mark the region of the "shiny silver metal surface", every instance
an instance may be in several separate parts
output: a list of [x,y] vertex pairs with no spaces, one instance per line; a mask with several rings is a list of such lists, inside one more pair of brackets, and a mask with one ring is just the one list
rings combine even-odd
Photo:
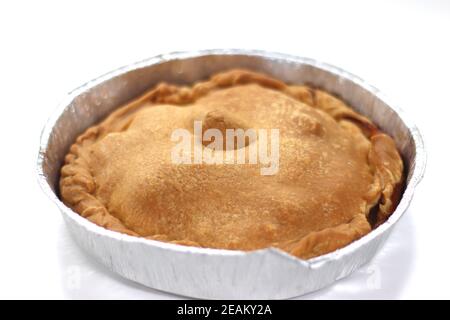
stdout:
[[[372,258],[385,240],[396,223],[406,210],[411,200],[416,186],[423,176],[426,158],[422,139],[418,130],[408,117],[397,106],[386,99],[378,90],[359,78],[338,68],[314,60],[282,54],[257,51],[229,50],[211,50],[189,53],[174,53],[157,56],[119,69],[89,82],[70,93],[47,123],[42,133],[37,166],[39,181],[44,191],[59,208],[69,229],[79,245],[99,261],[122,276],[150,287],[186,296],[202,298],[289,298],[320,289],[349,274]],[[366,236],[342,249],[322,256],[305,261],[273,248],[249,252],[189,247],[138,238],[103,229],[81,217],[63,204],[58,197],[58,185],[59,173],[64,157],[75,138],[87,128],[100,120],[113,110],[161,81],[182,84],[188,84],[206,78],[219,71],[237,67],[260,71],[290,83],[307,83],[337,94],[351,105],[357,111],[373,120],[379,127],[394,138],[406,164],[407,172],[407,185],[400,203],[388,221]]]

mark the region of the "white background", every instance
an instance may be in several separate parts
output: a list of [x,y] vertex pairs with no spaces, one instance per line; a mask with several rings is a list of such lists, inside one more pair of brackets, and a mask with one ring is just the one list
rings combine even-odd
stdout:
[[427,172],[408,211],[397,226],[389,240],[372,262],[351,276],[305,298],[450,298],[450,262],[448,246],[450,242],[449,181],[448,166],[449,162],[450,98],[450,3],[443,1],[313,1],[309,3],[277,1],[270,2],[234,1],[180,1],[136,2],[128,0],[121,3],[110,1],[18,1],[0,1],[0,148],[0,298],[178,298],[172,295],[149,289],[121,278],[95,262],[77,247],[71,238],[56,207],[43,194],[36,183],[35,168],[40,132],[48,116],[67,92],[96,76],[126,64],[165,52],[211,48],[240,48],[269,50],[310,57],[339,66],[364,78],[401,103],[402,107],[413,117],[424,135],[428,154]]

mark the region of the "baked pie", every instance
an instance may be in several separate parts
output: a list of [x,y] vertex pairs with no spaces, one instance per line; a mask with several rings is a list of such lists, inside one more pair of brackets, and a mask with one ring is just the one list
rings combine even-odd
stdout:
[[[378,129],[370,120],[354,111],[338,98],[322,90],[304,85],[290,85],[265,75],[245,70],[232,70],[214,75],[208,80],[189,87],[161,83],[138,98],[119,108],[100,123],[91,127],[78,137],[66,156],[60,179],[60,195],[65,204],[90,221],[107,229],[135,236],[183,245],[213,248],[247,250],[275,247],[301,258],[309,259],[343,247],[368,233],[386,220],[397,205],[403,186],[403,163],[393,139]],[[194,122],[201,122],[203,132],[212,128],[224,133],[229,129],[277,129],[279,133],[278,167],[275,174],[267,175],[261,174],[261,165],[257,163],[232,164],[218,161],[214,163],[196,162],[180,164],[173,161],[173,131],[179,129],[189,133],[193,144],[193,152],[209,148],[208,144],[197,138],[193,128]],[[247,138],[244,145],[227,148],[222,141],[222,154],[235,153],[242,149],[247,153],[259,140]]]

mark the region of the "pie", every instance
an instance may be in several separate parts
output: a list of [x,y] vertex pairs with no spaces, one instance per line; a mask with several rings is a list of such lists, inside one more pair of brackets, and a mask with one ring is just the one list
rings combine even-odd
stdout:
[[[60,193],[63,202],[83,217],[104,228],[129,235],[182,245],[247,251],[271,247],[278,248],[300,258],[307,259],[337,250],[362,237],[385,221],[395,209],[401,195],[404,177],[402,160],[392,138],[378,129],[370,120],[353,110],[338,98],[322,90],[304,85],[291,85],[265,75],[246,70],[231,70],[214,75],[208,80],[187,87],[161,83],[115,111],[100,123],[89,128],[77,138],[65,158],[65,163],[61,170]],[[262,175],[260,163],[231,164],[227,163],[174,163],[172,155],[174,143],[171,138],[174,130],[181,129],[190,133],[195,149],[204,151],[209,146],[196,138],[192,130],[194,121],[201,121],[203,130],[217,129],[221,132],[231,129],[279,129],[279,154],[278,171],[271,175]],[[242,149],[247,150],[258,141],[248,139]],[[237,152],[238,147],[228,149],[223,147],[223,154]]]

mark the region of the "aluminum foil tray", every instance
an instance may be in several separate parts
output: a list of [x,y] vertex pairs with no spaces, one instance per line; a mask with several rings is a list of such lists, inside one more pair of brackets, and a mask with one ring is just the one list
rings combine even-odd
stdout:
[[[163,54],[119,69],[89,82],[70,93],[47,123],[42,133],[37,165],[39,181],[44,191],[59,208],[70,231],[78,244],[103,264],[124,277],[153,288],[186,296],[201,298],[247,299],[288,298],[298,296],[322,288],[348,275],[371,259],[387,238],[396,223],[406,210],[412,198],[414,190],[424,172],[426,158],[422,139],[417,128],[402,111],[383,96],[378,90],[359,78],[338,68],[309,59],[282,54],[257,51],[231,50],[210,50],[196,52]],[[407,171],[407,185],[400,203],[388,221],[364,237],[337,251],[305,261],[273,248],[249,252],[200,248],[176,245],[129,236],[104,229],[83,218],[64,205],[58,198],[58,187],[59,173],[64,157],[75,138],[87,128],[101,120],[113,110],[162,81],[180,84],[189,84],[206,78],[215,73],[232,68],[245,68],[265,73],[289,83],[305,83],[322,88],[340,96],[360,113],[370,118],[383,130],[393,137],[403,157]]]

